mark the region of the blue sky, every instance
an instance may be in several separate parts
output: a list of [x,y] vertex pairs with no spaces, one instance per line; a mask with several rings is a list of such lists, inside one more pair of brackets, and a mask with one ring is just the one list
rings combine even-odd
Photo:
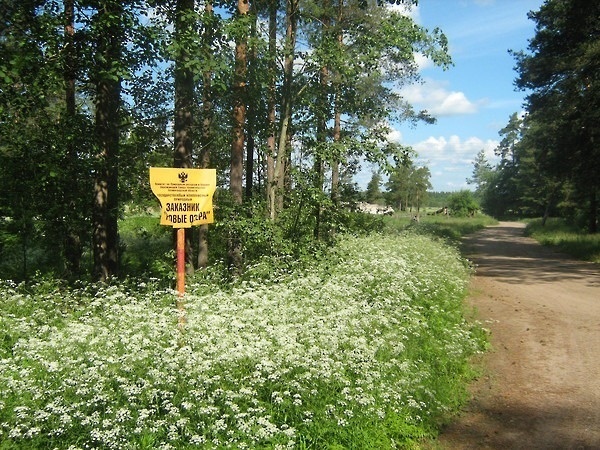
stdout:
[[[426,109],[437,118],[437,123],[432,125],[421,123],[415,128],[405,125],[393,125],[394,130],[389,139],[411,147],[419,154],[415,162],[429,167],[434,191],[454,191],[474,188],[465,182],[472,174],[474,157],[483,148],[490,160],[494,161],[494,149],[500,140],[498,131],[505,126],[512,112],[521,112],[525,93],[514,89],[514,81],[517,75],[514,69],[515,62],[508,50],[526,50],[529,40],[535,33],[534,22],[527,18],[527,12],[540,9],[544,0],[420,0],[418,7],[410,13],[415,21],[430,30],[440,27],[447,37],[454,65],[445,72],[423,60],[421,72],[423,83],[403,88],[400,93],[418,109]],[[362,186],[371,178],[370,167],[364,167],[358,182]]]

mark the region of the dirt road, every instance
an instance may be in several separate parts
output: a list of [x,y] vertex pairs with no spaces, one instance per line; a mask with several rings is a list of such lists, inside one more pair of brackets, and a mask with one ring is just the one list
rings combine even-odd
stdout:
[[458,420],[443,431],[439,439],[439,447],[445,449],[600,449],[600,265],[575,261],[540,245],[532,239],[523,237],[523,224],[503,222],[497,226],[488,228],[467,238],[464,243],[465,254],[477,264],[477,275],[473,278],[470,302],[477,310],[477,316],[491,332],[492,349],[484,358],[484,373],[472,388],[472,400]]

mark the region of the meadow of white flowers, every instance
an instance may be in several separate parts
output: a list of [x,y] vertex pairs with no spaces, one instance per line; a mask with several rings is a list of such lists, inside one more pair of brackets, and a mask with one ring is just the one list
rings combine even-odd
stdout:
[[197,282],[187,285],[185,325],[180,329],[173,291],[158,290],[152,280],[101,287],[88,285],[67,290],[2,282],[0,294],[0,449],[24,448],[397,448],[435,431],[436,422],[460,400],[468,358],[483,347],[481,327],[465,320],[462,305],[470,271],[455,249],[423,236],[404,234],[394,236],[345,237],[332,255],[305,271],[280,275],[276,279],[239,282],[233,286]]

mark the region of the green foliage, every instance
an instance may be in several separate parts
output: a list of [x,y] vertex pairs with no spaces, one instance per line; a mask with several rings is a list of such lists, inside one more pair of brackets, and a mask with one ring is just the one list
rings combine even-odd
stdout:
[[[301,246],[304,239],[310,239],[311,234],[299,217],[303,212],[299,211],[297,216],[287,217],[277,222],[268,219],[265,205],[259,201],[250,202],[240,205],[233,201],[229,191],[219,190],[216,195],[216,203],[218,207],[215,214],[215,223],[209,226],[209,250],[213,256],[213,260],[225,255],[228,241],[230,236],[235,235],[240,240],[246,265],[251,265],[264,256],[270,256],[274,258],[291,256],[296,245]],[[286,227],[300,227],[297,233],[287,234]]]
[[449,200],[448,206],[450,210],[451,215],[459,217],[473,217],[479,209],[479,206],[472,192],[467,190],[462,190],[451,195],[448,200]]
[[365,198],[366,202],[374,204],[384,204],[384,198],[382,193],[380,189],[382,179],[380,174],[373,171],[371,179],[367,185],[365,193]]
[[171,228],[160,225],[158,215],[129,215],[119,223],[121,250],[121,268],[123,273],[132,277],[156,277],[162,279],[171,279],[174,273],[173,266],[174,257],[173,250],[173,232]]
[[[148,40],[153,33],[145,33],[138,21],[139,15],[135,12],[138,2],[111,2],[123,6],[123,10],[101,17],[93,5],[82,6],[76,2],[76,8],[87,8],[84,14],[77,14],[78,22],[72,44],[64,31],[63,5],[56,2],[40,1],[36,2],[3,2],[0,35],[1,71],[7,76],[0,77],[0,167],[0,199],[2,216],[12,225],[4,227],[0,234],[11,238],[2,242],[0,251],[11,258],[21,253],[20,271],[0,269],[0,275],[18,279],[27,278],[38,270],[72,279],[83,276],[82,257],[90,253],[92,180],[99,169],[94,153],[96,133],[93,104],[97,97],[90,90],[97,74],[93,71],[104,61],[97,51],[103,46],[98,41],[102,31],[112,26],[111,37],[115,37],[114,24],[119,23],[118,31],[128,34],[128,52],[105,68],[102,76],[115,81],[121,76],[138,71],[148,60]],[[143,85],[148,86],[149,77],[142,76],[140,70],[138,79],[128,81],[130,98],[138,98]],[[74,85],[73,111],[65,101],[66,87],[72,81]],[[127,105],[123,102],[123,123],[115,124],[110,130],[126,131]],[[135,173],[128,186],[139,186],[139,173]],[[133,165],[122,164],[123,174],[129,176]],[[124,151],[122,162],[136,160]],[[139,102],[136,119],[140,119],[142,108]],[[136,167],[147,171],[144,162]],[[50,261],[40,257],[40,252],[45,253]],[[3,68],[9,67],[10,77]],[[156,141],[164,142],[164,136]]]
[[541,219],[529,221],[526,230],[526,234],[532,237],[544,245],[551,246],[562,252],[573,256],[579,259],[600,263],[600,235],[596,234],[588,234],[585,230],[573,225],[569,225],[564,219],[552,218],[547,220],[544,225]]
[[[174,61],[194,74],[193,92],[185,96],[192,106],[194,147],[210,154],[211,167],[218,169],[220,186],[227,185],[230,141],[231,86],[235,71],[231,40],[248,37],[249,67],[245,96],[249,107],[246,134],[256,140],[256,160],[264,158],[267,136],[280,131],[268,129],[267,110],[268,88],[281,84],[283,73],[269,71],[270,62],[278,59],[283,37],[278,33],[274,47],[261,34],[252,31],[258,17],[265,17],[270,5],[259,3],[248,17],[235,17],[233,4],[217,3],[213,12],[176,8],[176,2],[134,1],[73,2],[75,27],[72,35],[65,31],[66,3],[44,0],[32,2],[3,1],[0,32],[0,200],[1,276],[24,279],[39,270],[72,280],[88,276],[89,256],[102,245],[92,246],[92,219],[99,218],[100,207],[93,216],[91,208],[94,182],[105,168],[100,163],[107,147],[97,142],[101,134],[112,143],[108,164],[115,174],[102,182],[111,185],[108,201],[110,248],[117,240],[114,223],[125,202],[143,208],[154,203],[148,186],[147,167],[170,165],[174,91]],[[312,2],[298,4],[298,31],[311,48],[303,54],[306,71],[289,80],[293,119],[290,140],[300,144],[300,156],[291,169],[285,208],[278,224],[263,221],[262,205],[251,203],[235,214],[222,205],[226,222],[211,228],[210,247],[212,262],[225,257],[227,236],[238,235],[244,240],[246,264],[251,265],[266,255],[300,257],[319,251],[323,243],[314,243],[314,235],[328,244],[336,230],[350,230],[357,221],[367,228],[375,225],[351,216],[332,204],[322,186],[305,182],[315,178],[308,173],[316,160],[340,163],[342,173],[351,174],[359,157],[385,165],[392,159],[405,160],[408,150],[385,140],[388,118],[405,121],[432,120],[425,112],[415,110],[396,95],[393,83],[411,82],[420,78],[414,54],[423,54],[442,67],[450,65],[446,39],[439,29],[430,31],[415,24],[412,18],[376,3],[343,5],[345,21],[339,21],[338,11]],[[164,272],[166,237],[157,237],[158,247],[143,246],[145,233],[155,234],[147,226],[131,231],[121,221],[122,273],[131,274]],[[343,128],[334,140],[326,127],[334,111],[345,116]],[[100,85],[112,84],[111,114],[96,114],[104,96]],[[212,117],[210,138],[198,145],[203,120]],[[357,196],[349,179],[344,181],[346,199]],[[265,192],[263,176],[255,186],[255,192]],[[330,76],[324,81],[318,75],[326,67]],[[204,156],[199,153],[191,156],[195,165]],[[201,117],[200,105],[213,108]],[[284,12],[284,4],[274,4],[280,14]],[[281,102],[280,91],[274,101]]]
[[[233,204],[227,190],[219,190],[216,195],[215,223],[210,225],[208,234],[210,270],[219,272],[227,249],[228,237],[235,232],[243,244],[245,268],[256,273],[260,265],[263,275],[268,278],[271,270],[275,273],[303,264],[310,264],[314,257],[336,242],[336,234],[344,233],[360,235],[383,230],[383,217],[334,208],[330,203],[323,203],[322,226],[327,232],[321,240],[315,240],[313,233],[315,224],[308,198],[296,197],[289,199],[297,203],[295,207],[290,204],[277,221],[272,221],[266,217],[266,206],[259,200],[248,202],[241,206]],[[128,205],[119,223],[120,255],[121,273],[122,277],[148,277],[171,280],[174,275],[173,229],[160,225],[159,214],[148,207],[144,208]],[[0,224],[0,232],[5,229],[0,250],[0,279],[25,280],[33,274],[60,277],[64,267],[45,246],[46,241],[42,239],[21,240],[18,224],[10,219],[4,219]],[[26,237],[41,236],[40,222],[32,219],[33,230],[27,230]],[[80,276],[83,280],[91,278],[89,264],[84,264]],[[190,229],[192,243],[198,240],[197,227]],[[156,206],[155,198],[151,203]]]
[[[599,101],[597,77],[589,75],[598,72],[599,47],[595,17],[600,13],[598,4],[585,8],[578,0],[549,0],[529,16],[536,23],[536,34],[529,42],[528,51],[514,52],[518,75],[515,85],[528,91],[526,113],[522,119],[516,112],[511,115],[506,126],[500,130],[501,141],[495,152],[501,159],[482,188],[478,182],[478,191],[484,211],[497,217],[533,217],[557,214],[572,221],[581,222],[591,232],[597,231],[600,210],[598,206],[600,170],[595,124],[598,120]],[[477,163],[482,161],[476,161],[474,181],[479,180]]]
[[473,164],[473,173],[472,177],[466,181],[470,184],[474,184],[476,188],[476,193],[480,196],[490,185],[491,179],[493,175],[493,169],[490,163],[489,163],[485,154],[485,150],[483,149],[479,151]]
[[452,194],[452,192],[428,192],[427,194],[425,206],[436,208],[436,210],[447,206],[449,202],[449,198]]
[[367,235],[383,231],[385,227],[384,222],[384,216],[368,214],[346,210],[341,210],[337,216],[336,226],[339,233],[353,235]]
[[536,22],[536,34],[529,42],[528,52],[515,53],[518,75],[516,82],[518,87],[528,90],[525,138],[526,147],[522,152],[528,156],[528,161],[520,161],[519,173],[524,173],[523,185],[519,187],[529,200],[536,198],[550,208],[560,202],[561,185],[567,184],[574,189],[580,209],[586,217],[588,229],[592,232],[597,231],[600,212],[598,201],[600,186],[600,161],[596,127],[599,118],[600,102],[598,79],[594,74],[598,73],[600,48],[598,38],[596,17],[600,14],[600,4],[584,5],[578,0],[549,0],[530,16]]
[[[189,284],[186,296],[186,324],[179,330],[173,292],[152,280],[111,285],[79,285],[69,288],[45,281],[32,285],[0,283],[1,358],[0,439],[2,448],[92,447],[115,448],[201,447],[264,448],[415,448],[423,437],[434,436],[441,422],[464,401],[469,358],[485,348],[485,337],[479,325],[467,322],[461,309],[470,273],[456,250],[426,236],[403,233],[395,236],[343,237],[333,250],[303,269],[279,274],[270,280],[248,278],[226,287],[205,278]],[[133,230],[144,222],[138,219],[130,223]]]
[[414,208],[418,211],[426,202],[428,189],[431,189],[430,177],[431,175],[428,167],[416,167],[412,161],[404,161],[396,166],[390,174],[386,187],[387,187],[386,198],[387,202],[395,208],[403,211]]
[[[474,164],[473,177],[468,182],[476,185],[476,195],[480,201],[482,209],[488,214],[498,218],[509,217],[517,217],[532,213],[531,203],[525,201],[525,192],[532,184],[532,180],[538,176],[527,169],[527,165],[530,161],[527,154],[527,146],[523,140],[526,129],[524,121],[514,112],[510,117],[507,125],[498,132],[502,138],[495,152],[500,159],[494,168],[488,163],[483,150],[480,151]],[[535,186],[536,192],[540,186]]]
[[[312,264],[313,260],[329,248],[336,245],[338,234],[366,235],[383,230],[383,223],[381,217],[334,207],[330,200],[317,190],[308,187],[296,192],[288,200],[288,207],[281,213],[276,221],[268,219],[266,213],[266,206],[260,199],[245,203],[241,206],[234,203],[231,199],[228,191],[218,191],[217,196],[218,206],[215,223],[209,226],[209,251],[211,264],[218,263],[226,251],[229,236],[233,234],[240,240],[243,250],[245,269],[249,271],[243,278],[257,276],[259,270],[266,279],[280,272]],[[319,240],[314,237],[315,223],[313,209],[320,202],[322,235]]]

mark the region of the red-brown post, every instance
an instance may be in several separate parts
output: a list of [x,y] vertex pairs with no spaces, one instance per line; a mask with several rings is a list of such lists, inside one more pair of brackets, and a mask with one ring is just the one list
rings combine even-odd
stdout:
[[177,284],[178,298],[177,305],[179,312],[179,325],[182,326],[185,322],[185,312],[183,300],[185,292],[185,262],[186,264],[185,255],[185,228],[177,228]]

